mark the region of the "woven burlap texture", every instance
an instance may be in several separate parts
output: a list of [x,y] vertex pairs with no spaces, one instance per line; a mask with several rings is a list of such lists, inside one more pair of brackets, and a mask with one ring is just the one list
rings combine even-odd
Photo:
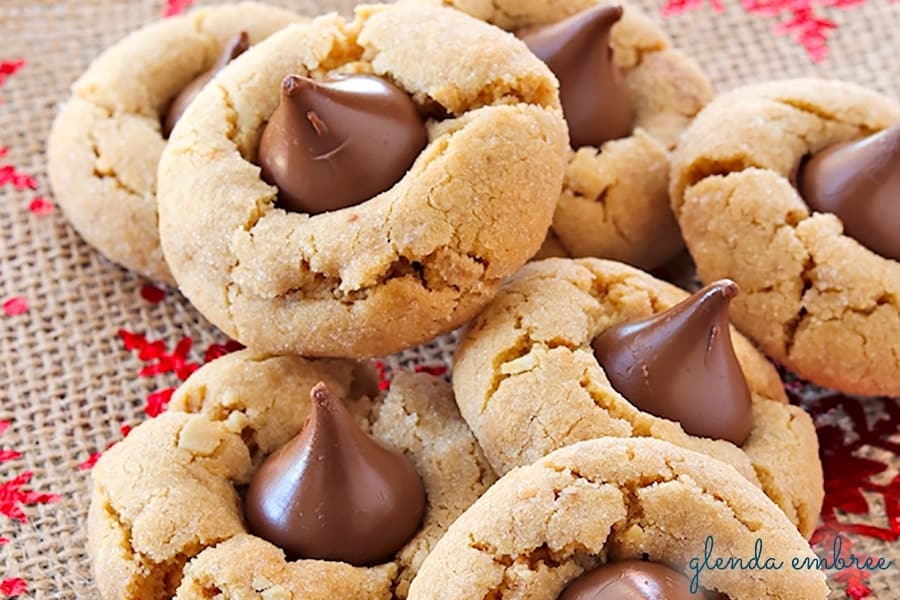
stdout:
[[[139,296],[143,282],[100,257],[68,226],[59,210],[48,216],[31,215],[27,205],[37,195],[49,196],[44,151],[51,121],[71,82],[102,49],[161,14],[162,0],[1,0],[0,5],[0,59],[26,58],[27,66],[0,88],[0,147],[8,147],[8,155],[0,161],[35,176],[41,187],[35,192],[0,186],[0,301],[21,294],[31,304],[27,314],[0,318],[0,419],[13,422],[0,441],[0,449],[13,448],[23,453],[22,459],[0,464],[0,483],[23,471],[33,471],[33,489],[62,495],[61,501],[27,508],[28,520],[24,525],[0,515],[0,535],[11,540],[0,548],[0,578],[21,577],[27,581],[29,598],[95,598],[86,551],[84,521],[89,499],[89,476],[77,466],[93,452],[120,438],[120,425],[142,422],[144,399],[151,390],[175,384],[174,377],[138,378],[139,360],[123,348],[116,331],[122,327],[173,343],[185,335],[194,338],[193,358],[211,343],[225,339],[174,291],[162,303],[151,304]],[[688,52],[707,70],[719,90],[769,78],[808,75],[846,78],[900,98],[900,62],[896,57],[900,33],[900,3],[872,0],[847,11],[828,10],[840,27],[830,39],[831,54],[823,64],[814,65],[803,48],[786,36],[772,35],[775,19],[745,14],[736,0],[729,0],[721,15],[708,8],[665,19],[663,25],[680,47]],[[455,339],[451,335],[387,360],[388,365],[449,363]],[[310,15],[330,10],[350,13],[350,1],[285,0],[277,3]],[[873,597],[896,598],[897,568],[872,576]],[[861,540],[856,547],[878,555],[900,556],[898,548]],[[658,16],[662,2],[643,1],[645,11]]]

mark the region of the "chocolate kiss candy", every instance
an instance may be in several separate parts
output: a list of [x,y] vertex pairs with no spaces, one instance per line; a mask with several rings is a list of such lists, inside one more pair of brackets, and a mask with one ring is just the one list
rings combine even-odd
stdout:
[[520,30],[517,34],[537,57],[547,64],[560,81],[560,96],[565,118],[569,127],[572,147],[599,146],[606,141],[628,136],[633,130],[634,114],[629,94],[621,72],[613,61],[613,50],[609,43],[610,29],[622,16],[623,10],[621,6],[605,5],[590,8],[556,24]]
[[299,434],[267,458],[253,477],[245,497],[245,515],[250,532],[279,546],[291,560],[304,558],[343,561],[359,566],[374,565],[387,561],[418,531],[424,514],[426,498],[422,482],[412,463],[400,452],[387,448],[360,429],[341,402],[334,397],[322,382],[311,390],[312,406],[311,416]]
[[729,302],[738,292],[737,284],[729,280],[720,280],[707,286],[672,308],[644,319],[610,328],[592,341],[594,353],[616,390],[641,410],[681,423],[685,431],[694,435],[728,440],[740,445],[748,437],[752,424],[751,398],[748,385],[735,355],[730,335],[728,312]]
[[260,141],[258,153],[263,180],[279,188],[278,205],[287,210],[314,214],[340,209],[360,203],[388,189],[402,178],[427,143],[427,134],[416,106],[404,91],[383,79],[375,76],[352,76],[321,82],[290,74],[283,80],[281,101],[265,128]]
[[171,101],[164,120],[163,127],[164,136],[168,138],[175,125],[191,102],[207,83],[221,70],[229,63],[246,51],[249,47],[248,33],[242,31],[227,42],[219,58],[213,67],[197,77],[180,91],[178,95]]
[[701,590],[691,594],[689,581],[686,576],[661,564],[637,560],[627,560],[608,563],[585,573],[570,583],[557,600],[701,600],[705,597]]
[[841,219],[846,233],[871,250],[884,257],[900,261],[900,123],[886,130],[857,141],[832,145],[820,151],[801,164],[797,178],[799,192],[809,206],[816,211],[833,213]]

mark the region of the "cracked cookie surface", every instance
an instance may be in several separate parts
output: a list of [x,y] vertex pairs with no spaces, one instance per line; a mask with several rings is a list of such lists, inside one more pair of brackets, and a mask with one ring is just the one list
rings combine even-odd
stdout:
[[161,131],[161,121],[172,98],[193,79],[211,67],[228,39],[245,30],[253,44],[301,17],[280,8],[249,2],[233,5],[202,8],[185,15],[156,22],[129,35],[102,53],[72,86],[72,95],[59,111],[48,141],[48,170],[55,198],[78,233],[109,259],[151,279],[174,285],[160,247],[157,223],[156,179],[158,162],[166,142]]
[[505,599],[555,600],[570,581],[601,563],[633,558],[665,563],[693,578],[692,558],[702,562],[707,535],[714,537],[713,557],[753,557],[756,540],[762,540],[762,555],[784,563],[779,570],[700,570],[698,584],[704,588],[724,593],[732,600],[809,600],[826,598],[828,591],[823,572],[791,568],[791,559],[812,559],[812,551],[790,522],[763,493],[722,462],[659,440],[603,438],[576,443],[505,475],[452,525],[423,565],[410,590],[410,599],[478,600]]
[[[625,4],[623,18],[612,27],[611,36],[615,62],[622,71],[636,115],[632,136],[605,142],[600,148],[588,147],[567,150],[566,174],[550,233],[542,252],[544,256],[591,256],[619,260],[646,269],[655,268],[676,254],[684,245],[669,204],[669,156],[681,133],[712,96],[712,88],[706,77],[694,62],[673,47],[662,30],[636,7]],[[595,5],[613,4],[605,0],[444,0],[446,4],[510,31],[529,26],[552,24]]]
[[842,224],[835,215],[811,212],[789,180],[800,159],[827,146],[871,134],[900,122],[900,104],[852,83],[812,79],[771,82],[737,89],[715,100],[687,131],[673,161],[671,201],[701,279],[707,281],[723,277],[734,279],[744,290],[732,305],[731,315],[736,325],[766,352],[806,379],[850,393],[900,395],[900,263],[874,253],[842,233]]
[[614,389],[591,349],[591,341],[610,327],[661,312],[689,296],[686,292],[625,264],[597,259],[549,259],[530,263],[508,281],[492,303],[468,326],[455,357],[453,384],[458,405],[497,473],[533,462],[553,450],[580,441],[603,436],[657,438],[725,461],[770,497],[806,537],[814,530],[823,499],[823,478],[813,422],[802,409],[788,404],[778,373],[746,338],[732,331],[733,346],[752,396],[753,427],[744,445],[687,434],[678,423],[639,410]]
[[[549,226],[563,174],[567,132],[559,107],[556,81],[548,69],[512,36],[454,10],[425,3],[360,7],[352,23],[332,14],[280,31],[224,69],[188,109],[168,145],[160,164],[160,226],[163,250],[182,291],[206,317],[245,345],[274,353],[357,357],[387,354],[420,343],[465,322],[492,297],[501,279],[511,274],[538,250]],[[276,189],[262,181],[253,162],[262,125],[275,109],[283,76],[292,73],[319,79],[338,73],[372,73],[386,78],[408,92],[419,107],[441,105],[451,118],[427,123],[428,143],[406,175],[388,190],[356,206],[311,216],[276,208]]]
[[[366,600],[405,598],[409,584],[425,557],[453,520],[488,488],[495,478],[472,434],[456,410],[449,384],[424,374],[397,373],[388,394],[376,397],[377,379],[369,366],[341,360],[309,360],[297,357],[269,357],[246,350],[220,358],[197,371],[174,394],[168,412],[137,427],[127,438],[106,452],[92,471],[94,486],[88,521],[88,547],[101,597],[113,599],[212,598],[310,598],[354,597]],[[413,461],[426,486],[427,506],[423,528],[388,563],[367,569],[333,561],[304,560],[288,562],[279,548],[247,532],[243,523],[240,491],[266,456],[295,436],[309,415],[309,390],[322,380],[339,396],[363,428],[384,443],[402,450]]]

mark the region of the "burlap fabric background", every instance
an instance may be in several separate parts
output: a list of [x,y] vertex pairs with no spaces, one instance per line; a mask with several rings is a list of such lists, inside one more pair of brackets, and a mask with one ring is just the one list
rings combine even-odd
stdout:
[[[32,488],[63,496],[58,502],[26,508],[28,522],[24,525],[0,515],[0,536],[11,540],[0,548],[0,578],[21,577],[27,581],[26,598],[94,598],[85,546],[84,519],[88,503],[88,472],[77,467],[93,452],[120,438],[120,425],[143,421],[144,397],[154,389],[175,384],[174,377],[138,378],[139,359],[123,349],[116,331],[122,327],[173,343],[185,335],[194,338],[193,358],[211,343],[225,339],[173,291],[159,304],[149,303],[138,294],[143,282],[101,258],[79,239],[58,210],[44,218],[28,212],[28,202],[38,194],[49,197],[44,160],[44,144],[57,104],[67,96],[67,86],[104,47],[160,15],[162,0],[0,0],[0,59],[26,58],[29,64],[0,90],[0,144],[10,151],[0,162],[34,175],[41,187],[35,192],[0,186],[0,301],[18,294],[29,299],[28,313],[8,318],[0,313],[0,420],[11,420],[11,427],[0,439],[0,449],[13,448],[23,453],[20,459],[0,464],[0,483],[23,471],[33,471]],[[706,69],[720,90],[767,78],[806,75],[843,77],[900,98],[900,2],[872,0],[846,11],[826,10],[840,26],[830,39],[830,57],[822,64],[814,65],[803,48],[786,36],[773,36],[774,19],[746,14],[735,0],[726,0],[726,10],[719,15],[708,8],[664,19],[664,26],[680,47],[693,55]],[[388,359],[388,364],[448,362],[455,338],[450,336],[425,347]],[[348,13],[353,0],[285,0],[277,2],[306,14],[335,9]],[[872,575],[873,598],[897,598],[900,574],[897,568]],[[861,539],[855,547],[873,554],[900,558],[900,547]],[[659,16],[661,0],[643,0],[645,10]],[[871,519],[884,523],[884,505],[872,507]],[[898,458],[891,455],[892,474],[897,474]]]

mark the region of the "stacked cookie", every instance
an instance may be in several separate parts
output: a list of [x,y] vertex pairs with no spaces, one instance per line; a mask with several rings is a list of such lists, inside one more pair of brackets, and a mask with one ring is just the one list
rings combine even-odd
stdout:
[[[824,496],[815,430],[808,414],[788,403],[777,371],[754,344],[809,379],[855,392],[900,394],[900,280],[893,215],[900,150],[900,107],[874,93],[843,83],[806,81],[763,84],[714,99],[704,74],[636,9],[591,1],[403,2],[360,7],[351,21],[333,14],[307,19],[251,2],[202,10],[139,30],[103,54],[75,85],[49,140],[50,173],[61,205],[84,238],[118,263],[179,288],[205,317],[248,348],[202,367],[176,392],[167,413],[140,426],[98,461],[87,529],[97,583],[103,598],[702,598],[824,598],[824,576],[815,569],[705,570],[691,567],[714,538],[718,556],[748,559],[760,543],[776,562],[804,561]],[[397,374],[384,392],[367,359],[417,346],[465,323],[450,384],[427,375]],[[657,267],[678,252],[685,240],[706,286],[692,295],[639,269]]]

